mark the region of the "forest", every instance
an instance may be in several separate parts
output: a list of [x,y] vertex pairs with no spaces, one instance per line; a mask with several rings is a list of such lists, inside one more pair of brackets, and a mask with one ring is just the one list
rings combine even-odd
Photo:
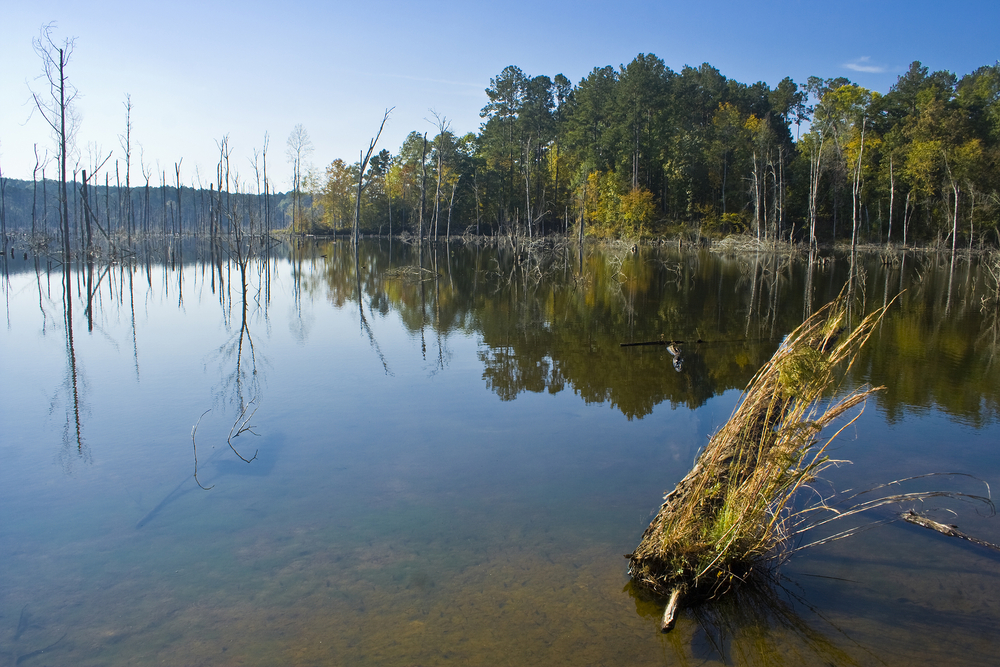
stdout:
[[[959,78],[950,72],[932,72],[916,61],[885,96],[842,79],[811,78],[803,85],[786,78],[773,88],[762,82],[748,85],[727,78],[709,64],[674,72],[655,56],[641,54],[626,66],[596,68],[575,86],[563,76],[532,76],[511,65],[490,81],[479,134],[454,135],[446,118],[435,114],[436,133],[411,132],[395,156],[383,149],[368,166],[360,226],[370,232],[407,231],[432,236],[498,231],[529,236],[578,231],[581,219],[590,236],[636,238],[694,232],[706,236],[735,233],[816,243],[849,238],[854,243],[996,243],[1000,201],[1000,62]],[[296,215],[295,231],[323,234],[350,226],[359,166],[335,159],[323,172],[307,173],[300,188],[311,195],[311,204]]]
[[[77,186],[67,196],[79,212],[70,218],[89,220],[85,205],[102,210],[106,237],[113,230],[210,233],[238,220],[257,220],[257,228],[320,235],[347,233],[406,235],[422,238],[500,234],[524,238],[560,234],[636,240],[680,234],[698,238],[744,233],[760,239],[815,244],[837,242],[971,247],[1000,243],[1000,61],[961,76],[913,63],[884,96],[842,78],[746,84],[727,78],[709,64],[673,71],[653,54],[641,54],[626,65],[597,67],[575,85],[564,76],[531,75],[512,65],[490,80],[479,132],[456,136],[447,117],[431,110],[431,131],[412,130],[396,153],[370,145],[369,155],[354,163],[337,158],[320,170],[306,164],[312,148],[306,129],[296,125],[284,148],[294,173],[291,191],[277,195],[266,173],[266,148],[263,157],[263,186],[256,162],[251,183],[231,178],[223,139],[216,179],[208,191],[183,186],[179,162],[175,174],[148,174],[139,188],[121,180],[130,168],[119,156],[104,166],[104,178],[91,176],[89,204],[82,201],[88,189],[85,169],[65,174]],[[59,185],[45,180],[2,180],[3,229],[50,229],[48,196],[59,202]],[[244,213],[234,214],[221,204],[235,193],[246,200]]]

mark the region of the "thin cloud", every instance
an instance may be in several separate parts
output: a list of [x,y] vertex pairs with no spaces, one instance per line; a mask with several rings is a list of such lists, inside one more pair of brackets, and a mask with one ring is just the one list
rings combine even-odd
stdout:
[[462,87],[481,88],[485,87],[482,82],[473,83],[467,82],[414,76],[387,72],[382,72],[378,73],[366,73],[366,75],[374,76],[378,76],[408,80],[417,82],[436,83]]
[[888,70],[885,66],[870,64],[870,56],[864,56],[844,64],[844,67],[856,72],[873,73],[883,73]]

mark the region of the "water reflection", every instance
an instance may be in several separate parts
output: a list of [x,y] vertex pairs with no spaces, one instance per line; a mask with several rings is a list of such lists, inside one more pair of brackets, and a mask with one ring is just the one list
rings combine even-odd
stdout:
[[[297,246],[292,250],[294,266],[310,261],[321,270],[295,282],[309,295],[324,297],[339,308],[351,301],[359,308],[359,324],[386,373],[392,373],[365,312],[395,312],[421,343],[421,353],[439,370],[448,363],[448,336],[472,331],[481,337],[480,359],[485,385],[505,402],[525,393],[557,393],[569,387],[590,403],[609,403],[629,417],[644,417],[659,403],[696,408],[723,391],[742,388],[775,348],[780,337],[845,287],[855,296],[851,314],[865,313],[901,295],[901,307],[890,311],[879,334],[898,343],[898,350],[870,347],[854,379],[891,387],[877,402],[893,419],[903,410],[937,405],[976,424],[996,414],[995,372],[991,363],[998,335],[979,307],[986,285],[977,261],[921,255],[883,262],[878,255],[833,257],[808,253],[799,258],[774,254],[694,254],[647,248],[584,252],[581,265],[571,248],[486,248],[457,245],[423,248],[385,241],[362,244],[356,263],[348,244],[336,242]],[[702,341],[697,351],[685,350],[681,357],[656,350],[621,348],[621,343],[667,339]],[[961,290],[954,282],[956,266],[962,271]],[[984,391],[990,399],[977,406]]]
[[[906,640],[973,642],[973,612],[992,620],[987,602],[954,602],[957,622],[922,639],[917,609],[939,609],[935,593],[893,592],[902,585],[917,590],[928,561],[945,562],[947,545],[923,556],[928,536],[893,533],[888,556],[883,533],[829,556],[804,552],[809,573],[762,596],[689,612],[673,636],[656,635],[659,607],[627,590],[623,553],[633,548],[662,492],[689,469],[697,449],[728,414],[735,396],[788,331],[850,282],[857,314],[898,299],[852,372],[852,382],[889,385],[864,417],[877,434],[860,444],[857,478],[897,479],[899,463],[933,469],[997,467],[987,453],[997,412],[998,311],[982,306],[997,285],[977,259],[912,253],[888,264],[880,258],[682,253],[672,249],[410,245],[397,240],[303,242],[245,255],[176,238],[125,265],[46,266],[43,259],[9,260],[12,331],[31,330],[16,343],[38,351],[38,331],[53,342],[59,374],[24,378],[25,395],[38,383],[59,429],[5,420],[5,455],[11,462],[0,486],[0,553],[7,567],[0,598],[0,651],[22,657],[70,633],[50,662],[112,664],[139,654],[188,663],[491,663],[500,652],[521,664],[795,664],[875,662],[885,616],[910,609]],[[990,590],[992,563],[966,553],[962,571],[941,574],[970,601],[978,585]],[[30,602],[29,612],[60,631],[30,641],[26,630],[15,640],[18,614]],[[69,457],[73,469],[49,471],[53,459]],[[119,618],[140,618],[137,629],[120,627]]]
[[[220,383],[217,392],[217,399],[232,406],[238,414],[245,414],[248,404],[258,402],[261,397],[262,375],[258,366],[258,355],[251,330],[251,321],[256,320],[264,327],[268,323],[268,300],[263,288],[270,271],[269,263],[265,261],[255,261],[257,276],[248,276],[249,256],[236,255],[232,261],[223,265],[221,257],[216,260],[215,269],[219,277],[219,302],[225,328],[230,332],[230,338],[216,349],[215,358],[220,372]],[[236,279],[229,275],[228,280],[223,275],[223,266],[230,270],[234,265],[237,272]],[[236,280],[236,301],[234,306],[234,284]],[[250,280],[256,277],[256,284],[252,286]],[[267,360],[261,359],[262,365]]]
[[[91,455],[84,443],[81,419],[81,379],[78,367],[74,336],[73,309],[73,280],[76,275],[73,271],[71,261],[67,260],[63,265],[62,283],[63,323],[66,334],[67,376],[66,383],[67,399],[67,410],[66,423],[63,433],[64,448],[62,454],[63,465],[68,470],[72,468],[72,460],[77,459],[90,463]],[[87,275],[88,329],[92,330],[91,300],[93,295],[91,278],[93,273],[92,264]]]
[[[866,664],[876,656],[860,647],[861,661],[842,647],[844,631],[827,620],[796,591],[797,584],[776,574],[759,573],[722,598],[686,610],[677,628],[663,637],[675,663],[685,664],[690,660],[765,667],[780,667],[784,665],[851,665]],[[663,612],[663,601],[651,598],[647,592],[630,582],[623,589],[635,603],[636,613],[653,625],[658,624]]]
[[[647,416],[658,403],[697,408],[718,393],[742,388],[790,329],[846,286],[855,296],[852,313],[867,312],[898,297],[900,307],[890,310],[878,334],[893,346],[869,346],[854,374],[856,381],[889,386],[877,401],[892,421],[905,411],[937,406],[975,425],[997,417],[997,355],[1000,333],[996,307],[987,307],[990,272],[974,258],[905,254],[888,261],[878,256],[819,257],[813,251],[798,258],[773,254],[720,255],[647,248],[590,249],[578,256],[574,247],[505,248],[456,245],[414,247],[394,240],[363,242],[356,252],[343,242],[295,243],[282,250],[291,263],[295,309],[291,324],[302,342],[313,335],[301,299],[325,299],[337,308],[354,303],[359,328],[387,376],[394,374],[371,317],[394,313],[418,340],[431,375],[449,364],[449,337],[475,332],[482,342],[478,353],[484,385],[506,402],[524,393],[557,393],[569,388],[589,403],[608,403],[630,418]],[[220,378],[216,400],[239,414],[261,398],[264,359],[255,345],[253,326],[270,327],[268,309],[272,262],[176,242],[166,250],[161,282],[164,293],[174,292],[178,309],[185,308],[184,262],[203,267],[232,335],[214,353]],[[150,290],[156,271],[148,256],[131,268],[62,265],[61,286],[67,358],[67,440],[85,458],[81,371],[74,348],[73,293],[81,297],[88,333],[93,332],[102,285],[115,297],[113,270],[118,272],[117,299],[127,306],[136,379],[140,377],[139,344],[135,336],[134,270],[142,265]],[[36,259],[32,260],[44,325],[49,275]],[[638,348],[625,343],[689,340],[682,348]]]

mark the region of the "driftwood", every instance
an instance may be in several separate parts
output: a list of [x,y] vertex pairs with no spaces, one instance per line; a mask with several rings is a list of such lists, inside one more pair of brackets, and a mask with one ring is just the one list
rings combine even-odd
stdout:
[[[620,343],[620,347],[652,346],[670,346],[686,344],[688,343],[687,341],[677,340],[658,340],[656,341],[633,342],[627,343]],[[700,339],[692,342],[699,344],[705,342]]]
[[905,521],[937,532],[947,536],[954,537],[968,541],[981,546],[1000,551],[1000,546],[971,536],[961,531],[955,526],[934,521],[912,510],[907,510],[900,515]]
[[679,586],[673,589],[665,609],[661,622],[661,632],[669,632],[673,627],[676,621],[676,616],[685,587]]

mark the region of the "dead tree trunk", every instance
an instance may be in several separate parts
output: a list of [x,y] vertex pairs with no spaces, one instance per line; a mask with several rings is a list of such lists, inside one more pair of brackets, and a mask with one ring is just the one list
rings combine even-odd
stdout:
[[359,235],[359,229],[360,207],[361,195],[364,187],[363,182],[364,174],[378,140],[384,128],[385,123],[394,107],[386,110],[377,134],[371,141],[367,153],[364,154],[360,164],[358,185],[354,220],[353,241],[354,245],[357,246]]
[[825,137],[820,140],[818,148],[814,147],[810,155],[810,179],[809,202],[810,236],[810,247],[815,248],[818,244],[816,238],[816,226],[818,214],[818,195],[820,179],[822,171],[822,154]]
[[886,243],[887,248],[891,247],[892,216],[894,205],[895,182],[894,173],[894,166],[892,156],[890,155],[889,169],[890,191],[890,197],[888,215],[887,245]]
[[424,225],[425,195],[426,193],[426,148],[427,146],[426,133],[424,133],[423,137],[421,157],[421,170],[420,193],[419,211],[418,216],[419,223],[418,232],[418,243],[422,245]]
[[73,51],[74,41],[70,39],[64,41],[61,47],[57,46],[50,35],[54,25],[50,24],[42,27],[39,37],[32,41],[36,54],[42,59],[44,76],[49,86],[49,93],[45,96],[32,92],[36,107],[55,134],[58,148],[60,216],[61,229],[63,237],[63,251],[66,258],[70,256],[70,221],[69,217],[67,173],[69,138],[70,105],[77,93],[69,84],[65,71]]
[[446,239],[450,239],[451,235],[450,229],[451,225],[451,217],[455,195],[457,190],[458,180],[457,178],[453,185],[453,191],[450,200],[448,210],[447,226],[446,235]]
[[434,208],[433,219],[434,234],[435,242],[438,238],[439,234],[438,222],[439,224],[439,215],[440,197],[442,174],[442,156],[441,143],[444,137],[439,136],[437,151],[437,169],[436,188]]
[[179,235],[183,236],[182,209],[180,171],[180,167],[183,157],[179,162],[175,163],[176,192],[177,208],[177,230]]

